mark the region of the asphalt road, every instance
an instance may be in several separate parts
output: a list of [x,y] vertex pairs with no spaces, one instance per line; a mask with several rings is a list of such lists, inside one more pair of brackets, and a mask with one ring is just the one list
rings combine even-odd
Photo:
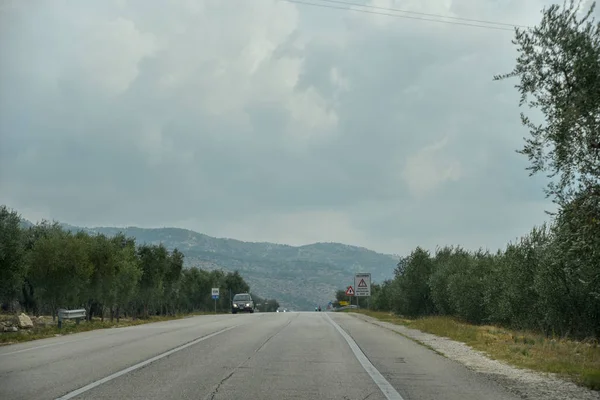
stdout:
[[326,399],[361,400],[497,399],[501,400],[516,399],[493,382],[396,333],[345,314],[308,312],[204,316],[131,327],[89,332],[0,347],[0,399],[28,399],[230,399],[275,400],[295,399],[318,400]]

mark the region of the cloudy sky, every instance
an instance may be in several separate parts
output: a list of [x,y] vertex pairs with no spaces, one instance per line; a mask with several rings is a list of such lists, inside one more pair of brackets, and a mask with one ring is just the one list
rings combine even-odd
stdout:
[[[418,245],[433,248],[438,244],[461,244],[470,248],[488,247],[494,250],[547,219],[543,211],[551,206],[543,194],[544,179],[528,177],[525,157],[515,153],[527,133],[520,125],[516,82],[492,82],[492,75],[511,71],[516,58],[512,32],[350,11],[348,5],[322,0],[305,0],[325,8],[277,0],[117,0],[79,1],[3,0],[0,4],[0,202],[32,220],[52,219],[83,226],[183,227],[218,237],[297,244],[331,240],[401,254]],[[524,25],[536,25],[546,0],[348,0],[377,7],[362,10],[422,18],[441,18],[390,11],[395,8],[413,12]]]

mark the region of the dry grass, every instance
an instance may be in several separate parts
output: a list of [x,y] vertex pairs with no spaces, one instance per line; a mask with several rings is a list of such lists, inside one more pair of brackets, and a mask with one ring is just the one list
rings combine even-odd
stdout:
[[577,341],[555,338],[549,338],[536,333],[511,330],[495,326],[484,325],[480,326],[461,322],[453,318],[440,316],[415,319],[407,319],[398,317],[389,313],[361,310],[356,311],[384,321],[402,325],[439,336],[446,337],[466,344],[477,350],[484,352],[494,359],[501,360],[513,365],[543,372],[556,373],[575,382],[595,390],[600,390],[600,347],[597,340]]
[[[19,330],[19,332],[0,332],[0,345],[4,345],[29,341],[57,336],[94,330],[132,326],[150,323],[180,319],[191,316],[200,315],[214,315],[214,313],[207,312],[205,313],[199,312],[191,314],[182,314],[174,316],[153,316],[146,319],[139,319],[121,318],[118,324],[115,319],[112,323],[108,318],[102,321],[98,318],[94,318],[91,322],[83,321],[77,324],[73,321],[64,321],[61,330],[56,326],[56,322],[52,322],[52,317],[47,317],[43,318],[49,323],[45,326],[36,325],[33,329],[23,330]],[[14,316],[8,315],[0,315],[0,321],[11,318]]]

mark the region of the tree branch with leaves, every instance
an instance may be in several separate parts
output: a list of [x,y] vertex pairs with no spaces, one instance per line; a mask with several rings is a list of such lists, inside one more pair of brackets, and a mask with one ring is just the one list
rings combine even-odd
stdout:
[[529,129],[530,137],[525,139],[525,146],[518,152],[527,156],[531,163],[529,170],[534,174],[545,171],[551,179],[546,192],[561,208],[568,204],[582,193],[592,197],[600,197],[600,25],[592,16],[596,5],[595,1],[587,11],[581,9],[582,0],[564,1],[563,6],[553,5],[544,9],[541,23],[533,28],[517,29],[513,43],[518,46],[517,64],[512,72],[494,77],[495,81],[518,77],[520,81],[516,86],[521,96],[520,105],[539,110],[543,116],[544,122],[534,122],[535,118],[521,113],[522,124]]

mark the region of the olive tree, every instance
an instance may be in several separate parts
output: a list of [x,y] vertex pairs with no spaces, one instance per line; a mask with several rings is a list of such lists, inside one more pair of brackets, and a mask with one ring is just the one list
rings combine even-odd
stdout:
[[596,197],[600,196],[600,23],[595,22],[592,16],[595,6],[595,1],[587,11],[581,10],[581,0],[564,1],[563,6],[553,5],[543,10],[543,18],[539,25],[532,28],[516,29],[516,36],[512,43],[518,46],[518,56],[516,65],[511,73],[495,76],[495,80],[519,78],[519,82],[516,86],[521,96],[520,105],[541,111],[544,122],[535,122],[531,117],[521,113],[522,123],[529,129],[530,137],[526,139],[524,147],[519,152],[527,156],[531,163],[529,168],[532,174],[545,171],[553,178],[547,188],[548,195],[561,206],[568,204],[580,193]]

